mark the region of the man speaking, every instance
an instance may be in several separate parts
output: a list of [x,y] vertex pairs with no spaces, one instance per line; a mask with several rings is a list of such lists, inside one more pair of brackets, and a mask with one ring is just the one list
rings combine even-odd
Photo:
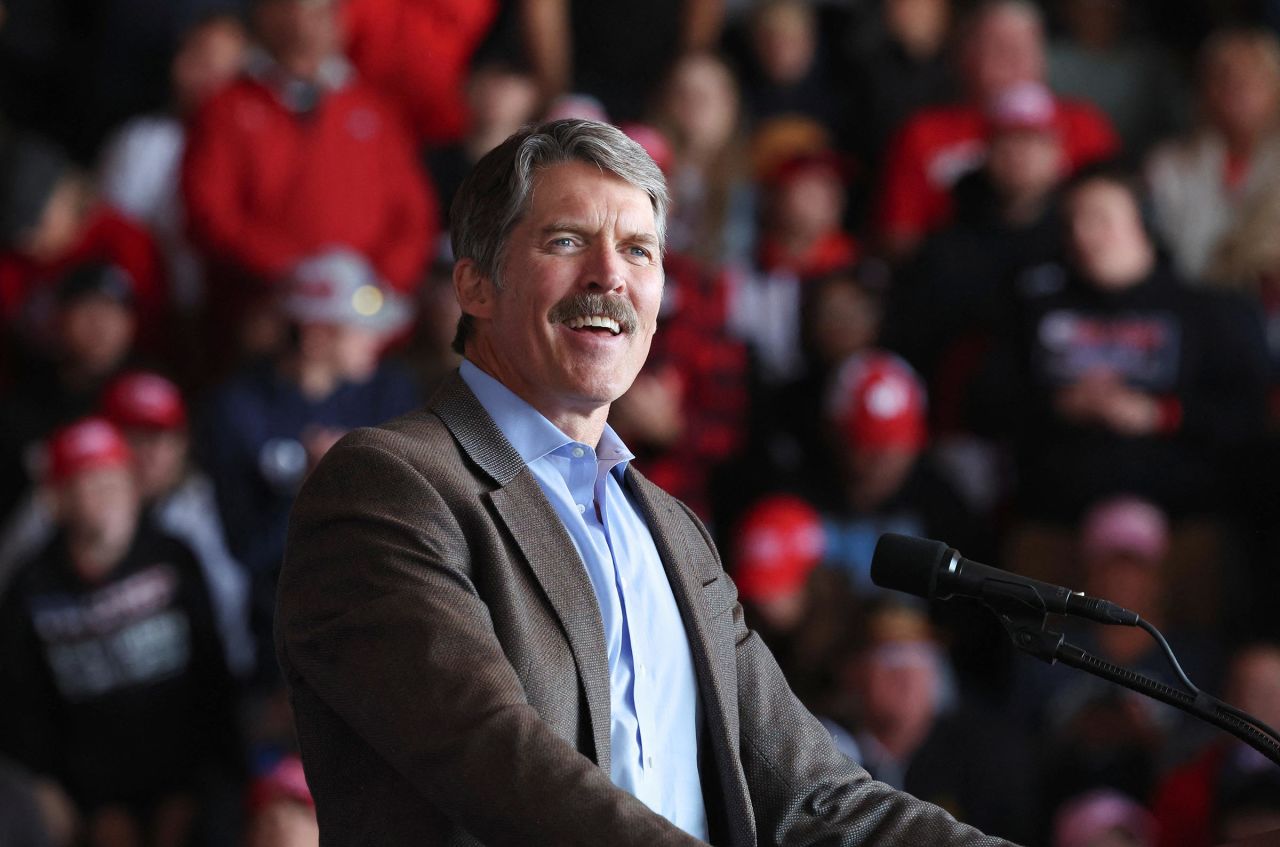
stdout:
[[325,845],[746,845],[767,844],[1000,845],[939,810],[878,783],[837,751],[825,729],[798,703],[758,636],[749,631],[709,536],[692,512],[629,468],[631,454],[605,422],[611,403],[628,389],[648,355],[661,299],[667,190],[658,169],[638,145],[607,124],[570,120],[545,124],[514,135],[478,163],[453,202],[454,282],[463,313],[457,340],[467,359],[425,410],[344,437],[323,459],[297,497],[279,589],[276,647],[292,696],[302,753]]

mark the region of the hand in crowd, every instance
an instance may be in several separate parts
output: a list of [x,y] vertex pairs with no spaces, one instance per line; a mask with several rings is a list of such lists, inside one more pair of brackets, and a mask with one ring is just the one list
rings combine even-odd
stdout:
[[1116,433],[1135,437],[1153,433],[1159,425],[1160,409],[1158,402],[1149,394],[1129,387],[1120,376],[1109,370],[1095,370],[1087,373],[1077,381],[1058,390],[1054,405],[1061,416],[1076,424],[1101,426]]

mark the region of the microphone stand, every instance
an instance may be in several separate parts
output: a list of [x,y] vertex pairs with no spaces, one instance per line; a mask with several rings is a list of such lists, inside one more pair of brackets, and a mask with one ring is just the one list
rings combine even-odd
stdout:
[[1190,691],[1184,691],[1104,660],[1066,641],[1063,633],[1048,629],[1045,604],[1033,587],[1016,583],[991,581],[984,585],[980,601],[995,613],[1016,647],[1051,665],[1058,661],[1170,705],[1228,732],[1264,755],[1274,763],[1280,766],[1280,735],[1258,719],[1205,693],[1195,686],[1183,671],[1165,639],[1153,625],[1140,619],[1136,625],[1142,627],[1157,641],[1177,675]]

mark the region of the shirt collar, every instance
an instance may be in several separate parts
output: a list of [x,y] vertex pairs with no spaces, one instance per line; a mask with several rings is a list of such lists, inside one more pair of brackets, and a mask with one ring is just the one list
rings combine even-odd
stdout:
[[[575,442],[534,408],[499,381],[483,371],[468,359],[464,359],[459,368],[459,374],[525,464],[530,464],[559,449]],[[620,479],[628,463],[634,456],[611,427],[607,423],[596,448],[597,460],[607,462]]]

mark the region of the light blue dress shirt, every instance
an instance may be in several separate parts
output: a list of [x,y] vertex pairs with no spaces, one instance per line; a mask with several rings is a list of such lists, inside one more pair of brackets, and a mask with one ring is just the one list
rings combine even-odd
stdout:
[[466,359],[460,367],[461,377],[529,468],[567,530],[585,566],[599,603],[610,672],[612,781],[689,834],[707,841],[707,821],[698,768],[698,737],[701,720],[695,673],[684,625],[649,528],[621,483],[628,462],[634,457],[608,425],[596,447],[573,441],[530,405]]

